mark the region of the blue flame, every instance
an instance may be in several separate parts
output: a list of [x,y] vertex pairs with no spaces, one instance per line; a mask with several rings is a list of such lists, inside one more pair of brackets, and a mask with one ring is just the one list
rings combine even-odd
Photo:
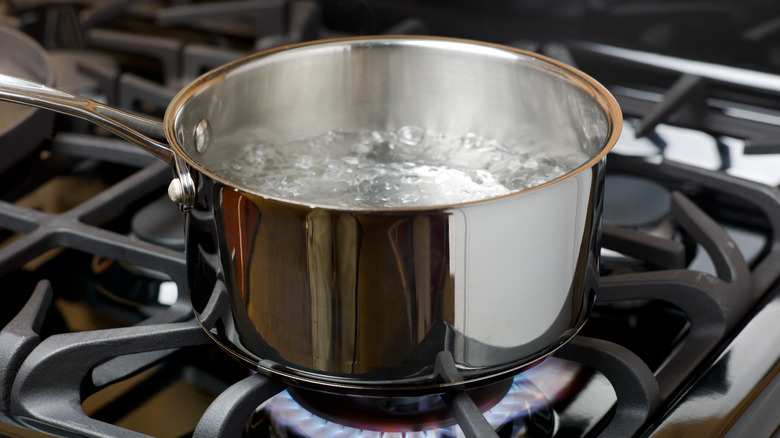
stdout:
[[[508,392],[504,398],[483,415],[495,429],[509,423],[515,424],[512,436],[522,436],[527,415],[540,409],[548,409],[551,402],[564,395],[581,368],[576,364],[558,359],[552,358],[520,375],[516,376]],[[266,402],[260,407],[268,414],[273,425],[282,438],[300,437],[315,438],[459,438],[465,436],[457,425],[431,430],[396,432],[375,431],[354,428],[326,420],[304,409],[292,398],[288,392],[284,391]]]

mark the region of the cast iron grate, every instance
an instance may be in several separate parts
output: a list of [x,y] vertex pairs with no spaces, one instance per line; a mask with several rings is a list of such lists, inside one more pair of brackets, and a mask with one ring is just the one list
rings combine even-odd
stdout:
[[[610,169],[660,180],[674,192],[672,214],[681,227],[708,251],[715,265],[717,276],[684,270],[682,247],[629,230],[605,227],[605,245],[670,269],[604,277],[599,302],[653,298],[671,303],[686,314],[690,324],[682,343],[659,370],[652,370],[631,350],[609,341],[579,336],[555,354],[559,357],[589,365],[607,377],[618,395],[615,409],[599,427],[601,436],[627,436],[640,430],[690,377],[690,372],[714,354],[719,344],[777,279],[780,250],[780,203],[775,189],[713,172],[668,162],[654,164],[643,160],[617,156],[610,159]],[[192,318],[186,293],[180,293],[175,305],[134,326],[86,332],[56,334],[41,339],[39,332],[55,291],[45,280],[39,283],[27,304],[0,332],[0,410],[5,420],[50,433],[106,437],[143,435],[86,416],[80,406],[86,394],[134,375],[169,357],[176,349],[207,344],[209,340]],[[0,202],[0,227],[23,236],[0,250],[0,273],[7,275],[50,248],[66,247],[159,270],[171,276],[182,291],[186,291],[186,269],[183,254],[108,231],[97,224],[121,211],[128,201],[142,198],[164,187],[170,177],[169,168],[119,141],[73,133],[58,133],[50,144],[51,153],[72,158],[116,162],[139,170],[88,201],[64,213],[52,214],[26,209],[5,201]],[[129,108],[141,99],[163,109],[172,95],[171,87],[213,65],[238,57],[243,53],[211,50],[158,38],[143,38],[133,47],[124,34],[94,28],[88,32],[94,46],[142,53],[159,59],[163,85],[128,73],[106,72],[87,63],[80,67],[101,80],[115,103]],[[662,105],[630,96],[617,95],[629,114],[643,116],[639,134],[651,132],[653,127],[670,117],[705,130],[746,137],[775,134],[777,127],[734,119],[716,111],[702,118],[701,103],[706,101],[709,79],[687,74],[677,81]],[[229,387],[211,404],[193,432],[195,437],[238,436],[258,404],[285,388],[283,384],[255,374]],[[698,206],[702,192],[716,193],[741,206],[747,205],[765,218],[772,240],[757,265],[749,267],[721,227]],[[291,13],[282,2],[267,4],[280,6],[282,15],[302,24],[253,38],[259,47],[318,34],[309,27],[317,7]],[[468,437],[495,436],[464,392],[444,397]],[[173,25],[211,13],[207,6],[173,7],[156,12],[162,21]],[[90,8],[81,18],[86,28],[113,14],[115,10]],[[547,44],[543,52],[571,63],[576,59],[563,46]],[[415,20],[400,23],[398,30],[417,32],[425,27]],[[236,2],[227,8],[239,12],[251,2]]]
[[[600,433],[607,437],[639,430],[644,423],[706,357],[776,278],[772,265],[778,256],[776,243],[751,272],[725,232],[682,192],[695,194],[704,189],[715,190],[751,204],[763,211],[774,230],[780,222],[780,208],[774,189],[723,175],[673,163],[657,165],[631,158],[614,157],[612,169],[648,176],[655,175],[664,178],[666,184],[681,191],[673,195],[673,217],[711,254],[719,278],[681,269],[675,269],[604,277],[601,302],[647,298],[669,301],[683,310],[691,321],[684,348],[676,349],[663,368],[654,373],[632,352],[609,341],[577,337],[556,356],[594,366],[612,383],[618,396],[616,409]],[[136,326],[88,332],[56,334],[39,341],[36,329],[44,318],[53,291],[45,281],[39,284],[28,305],[0,333],[0,348],[3,352],[2,408],[10,417],[41,430],[74,432],[98,437],[133,436],[130,432],[87,417],[80,408],[83,388],[97,389],[133,375],[167,357],[175,349],[211,342],[191,319],[186,294],[181,294],[176,304]],[[166,166],[153,162],[77,207],[60,214],[44,214],[3,201],[0,211],[0,226],[24,235],[16,242],[0,250],[0,271],[8,273],[51,247],[69,247],[161,270],[173,277],[182,290],[186,290],[184,255],[126,237],[94,225],[122,208],[126,199],[163,188],[169,176]],[[228,435],[243,428],[250,414],[263,399],[281,390],[284,386],[257,375],[244,379],[219,396],[203,416],[194,436],[209,436],[216,429]],[[79,142],[77,135],[59,134],[53,142],[52,152],[65,155],[110,157],[133,167],[145,163],[141,153],[110,139],[102,144],[93,141]],[[467,436],[486,436],[484,419],[462,393],[446,397]],[[644,257],[652,243],[644,242],[634,256]],[[627,248],[623,236],[612,236],[607,240]],[[649,257],[658,257],[651,249]]]

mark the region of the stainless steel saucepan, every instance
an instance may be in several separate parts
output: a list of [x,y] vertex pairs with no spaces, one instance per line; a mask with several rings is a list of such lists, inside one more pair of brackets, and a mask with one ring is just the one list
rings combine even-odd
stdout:
[[[171,102],[163,123],[167,145],[151,138],[161,125],[58,90],[7,76],[0,77],[0,99],[51,109],[90,120],[135,143],[172,165],[175,174],[168,193],[186,215],[186,251],[191,299],[198,321],[221,347],[263,373],[285,377],[290,383],[326,390],[375,394],[439,392],[456,385],[477,386],[514,374],[548,356],[578,332],[586,319],[598,288],[597,269],[605,158],[621,132],[621,115],[616,101],[600,84],[577,70],[537,55],[498,45],[452,39],[417,37],[381,37],[321,41],[274,49],[233,62],[207,73],[184,88]],[[250,126],[262,129],[265,140],[279,143],[312,137],[334,129],[347,131],[394,130],[407,125],[423,126],[429,133],[459,136],[471,132],[513,145],[520,140],[556,155],[585,152],[588,158],[568,174],[531,189],[478,202],[405,208],[337,206],[287,199],[242,186],[199,164],[211,154],[218,154],[230,134]]]

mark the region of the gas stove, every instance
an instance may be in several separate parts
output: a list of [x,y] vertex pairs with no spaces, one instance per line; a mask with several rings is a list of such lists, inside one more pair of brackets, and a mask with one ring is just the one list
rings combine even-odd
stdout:
[[6,301],[0,313],[0,435],[15,437],[64,436],[115,437],[325,437],[720,436],[776,436],[780,353],[780,212],[778,137],[780,121],[777,30],[780,7],[759,2],[561,2],[553,9],[544,2],[377,2],[265,0],[198,2],[16,0],[0,3],[1,68],[134,112],[160,117],[179,88],[209,69],[260,50],[312,39],[368,34],[429,34],[485,40],[538,52],[582,69],[604,84],[619,101],[626,121],[622,137],[608,158],[599,291],[595,308],[581,333],[546,361],[511,379],[468,391],[455,389],[441,395],[380,397],[324,393],[300,388],[250,370],[221,351],[194,321],[187,291],[182,216],[166,196],[171,170],[146,152],[78,120],[5,104],[0,105],[0,276]]

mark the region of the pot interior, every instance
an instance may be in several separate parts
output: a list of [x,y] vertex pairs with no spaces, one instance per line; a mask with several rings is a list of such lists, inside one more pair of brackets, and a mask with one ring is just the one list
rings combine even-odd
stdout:
[[575,169],[606,154],[619,113],[605,90],[592,80],[573,70],[540,59],[534,55],[498,46],[455,40],[416,38],[374,38],[324,42],[284,49],[237,61],[202,77],[182,91],[170,108],[167,123],[173,147],[199,170],[219,179],[223,177],[212,165],[234,159],[235,150],[223,146],[234,141],[237,134],[251,129],[252,135],[247,141],[285,143],[314,137],[333,130],[348,132],[373,131],[394,131],[405,126],[420,126],[429,134],[459,137],[469,133],[501,142],[506,147],[531,149],[552,156],[579,157]]

